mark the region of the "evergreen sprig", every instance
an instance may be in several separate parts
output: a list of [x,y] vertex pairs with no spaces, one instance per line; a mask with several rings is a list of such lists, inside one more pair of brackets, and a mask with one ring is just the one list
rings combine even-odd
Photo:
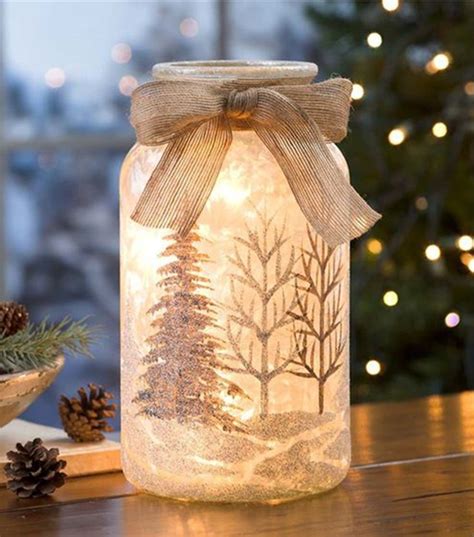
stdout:
[[97,331],[86,326],[85,319],[74,321],[67,317],[58,323],[50,324],[47,319],[36,325],[32,323],[24,329],[9,337],[0,337],[0,369],[8,373],[14,373],[47,366],[52,366],[59,355],[66,352],[73,356],[80,355],[91,357],[90,345],[96,340]]

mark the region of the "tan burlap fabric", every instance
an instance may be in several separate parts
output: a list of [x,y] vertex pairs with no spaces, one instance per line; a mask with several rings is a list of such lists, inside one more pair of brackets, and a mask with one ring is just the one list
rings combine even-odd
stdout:
[[199,217],[213,189],[227,151],[232,141],[232,129],[250,129],[254,131],[279,164],[302,211],[311,225],[329,245],[334,246],[359,236],[370,228],[380,217],[359,195],[347,181],[336,164],[326,142],[340,142],[346,136],[352,85],[349,80],[336,78],[321,83],[301,85],[246,87],[242,80],[237,84],[174,80],[153,81],[136,89],[132,96],[131,122],[136,131],[138,143],[149,146],[168,144],[163,155],[148,182],[132,215],[133,220],[145,226],[172,229],[185,236]]

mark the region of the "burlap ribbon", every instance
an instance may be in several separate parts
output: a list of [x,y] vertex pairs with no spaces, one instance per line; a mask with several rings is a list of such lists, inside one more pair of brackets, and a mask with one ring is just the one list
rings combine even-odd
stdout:
[[354,190],[336,164],[327,142],[339,142],[346,136],[352,84],[349,80],[336,78],[317,84],[237,88],[227,84],[172,80],[154,81],[139,87],[132,96],[131,123],[135,127],[138,143],[148,146],[168,144],[139,199],[132,215],[133,220],[145,226],[160,228],[170,228],[185,236],[196,222],[212,191],[231,141],[233,128],[252,129],[278,162],[301,209],[308,221],[331,247],[361,235],[381,217]]

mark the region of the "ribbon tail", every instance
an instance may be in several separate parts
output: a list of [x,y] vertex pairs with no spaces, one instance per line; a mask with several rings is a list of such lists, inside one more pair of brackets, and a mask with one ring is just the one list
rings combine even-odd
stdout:
[[189,129],[169,142],[159,162],[144,189],[131,216],[134,221],[144,226],[156,228],[169,228],[183,236],[187,235],[198,219],[213,189],[224,159],[232,140],[232,132],[225,117],[221,115],[213,118],[195,127]]
[[[252,127],[256,133],[278,162],[303,213],[314,230],[332,247],[358,237],[372,227],[381,216],[369,206],[350,184],[338,166],[317,124],[300,108],[286,97],[271,90],[266,89],[259,92],[258,112],[254,117]],[[278,121],[271,121],[274,111],[278,111]]]

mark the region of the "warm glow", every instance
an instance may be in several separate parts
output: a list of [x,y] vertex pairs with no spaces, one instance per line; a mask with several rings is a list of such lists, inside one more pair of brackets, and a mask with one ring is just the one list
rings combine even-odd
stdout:
[[469,96],[474,96],[474,81],[470,81],[465,84],[464,89],[465,93]]
[[375,376],[381,373],[381,365],[379,361],[375,359],[370,359],[372,360],[367,361],[365,368],[367,373],[372,376]]
[[386,292],[383,296],[383,301],[386,306],[391,307],[395,306],[398,302],[398,295],[395,291],[391,290]]
[[385,10],[390,12],[395,11],[399,8],[399,0],[382,0],[382,5]]
[[383,40],[381,35],[380,34],[376,32],[371,32],[367,37],[367,41],[368,45],[372,48],[379,48],[382,44]]
[[[239,501],[287,499],[295,490],[320,492],[337,484],[349,464],[348,429],[348,290],[349,246],[344,244],[333,250],[310,229],[277,162],[252,130],[236,130],[214,188],[187,243],[165,230],[141,225],[130,217],[165,147],[150,148],[138,145],[127,156],[121,172],[121,272],[123,414],[122,443],[125,475],[134,483],[153,493],[187,499]],[[333,327],[323,342],[324,359],[320,365],[321,346],[311,334],[304,342],[295,331],[309,324],[317,327],[322,320],[325,327]],[[311,251],[327,269],[311,263],[311,285],[321,293],[319,300],[296,278],[304,273]],[[306,365],[314,359],[314,378],[295,375],[304,369],[295,363],[297,351]],[[294,310],[307,316],[296,328],[288,311],[296,303],[297,292],[302,301]],[[169,416],[163,419],[140,411],[155,402]],[[202,368],[187,350],[190,345],[204,345]],[[185,405],[184,416],[173,401],[190,399],[206,401],[206,405]],[[272,376],[271,383],[263,384],[257,377],[263,369]],[[291,464],[295,442],[299,445],[297,470]],[[324,472],[314,472],[314,460],[325,461]],[[223,420],[229,416],[241,423],[237,429]],[[171,374],[157,376],[164,362]],[[236,385],[229,387],[216,380],[217,376]],[[324,384],[319,391],[320,366],[323,370]],[[166,354],[157,348],[167,338]],[[146,359],[151,351],[156,359]],[[209,335],[203,340],[201,329]],[[288,422],[299,424],[288,428]]]
[[440,71],[444,70],[448,68],[451,62],[451,57],[449,53],[445,52],[442,52],[437,54],[426,64],[425,69],[429,74],[434,74]]
[[117,43],[112,47],[111,54],[112,60],[117,63],[122,64],[128,63],[131,59],[132,55],[131,47],[125,43]]
[[383,245],[381,241],[377,239],[369,239],[367,243],[367,250],[371,253],[375,255],[377,255],[381,253],[383,249]]
[[420,211],[425,211],[428,207],[428,202],[425,196],[420,196],[416,198],[415,203],[416,208]]
[[210,198],[210,202],[223,201],[228,204],[236,206],[242,204],[248,197],[250,193],[249,189],[240,187],[239,182],[239,178],[237,174],[225,178],[216,184]]
[[46,85],[54,89],[60,88],[64,85],[66,78],[64,70],[58,67],[54,67],[49,69],[45,74],[44,77]]
[[401,127],[399,127],[391,130],[388,136],[388,141],[393,145],[399,145],[404,142],[407,136],[407,132],[405,128]]
[[441,138],[443,137],[447,134],[448,130],[446,124],[442,122],[438,122],[434,124],[432,128],[432,132],[435,137]]
[[425,251],[425,255],[427,259],[431,261],[435,261],[439,259],[441,256],[441,249],[435,244],[431,244],[426,247]]
[[456,312],[451,312],[446,315],[445,319],[445,323],[448,328],[453,328],[460,324],[461,319],[459,314]]
[[357,83],[353,84],[352,92],[351,96],[353,100],[358,100],[362,99],[365,93],[363,86],[360,84]]
[[469,266],[469,264],[474,258],[470,253],[464,252],[460,255],[460,259],[463,264],[467,266]]
[[470,269],[470,272],[474,273],[474,258],[471,258],[468,263],[468,266],[467,264],[469,271]]
[[129,97],[138,86],[138,82],[135,77],[134,77],[130,75],[126,75],[121,78],[119,82],[119,89],[122,94]]
[[179,26],[180,32],[184,37],[191,38],[195,37],[199,31],[199,26],[198,22],[194,19],[189,17],[182,20]]
[[468,235],[463,235],[459,237],[457,241],[457,245],[459,249],[466,252],[472,249],[474,245],[474,241],[472,237]]

